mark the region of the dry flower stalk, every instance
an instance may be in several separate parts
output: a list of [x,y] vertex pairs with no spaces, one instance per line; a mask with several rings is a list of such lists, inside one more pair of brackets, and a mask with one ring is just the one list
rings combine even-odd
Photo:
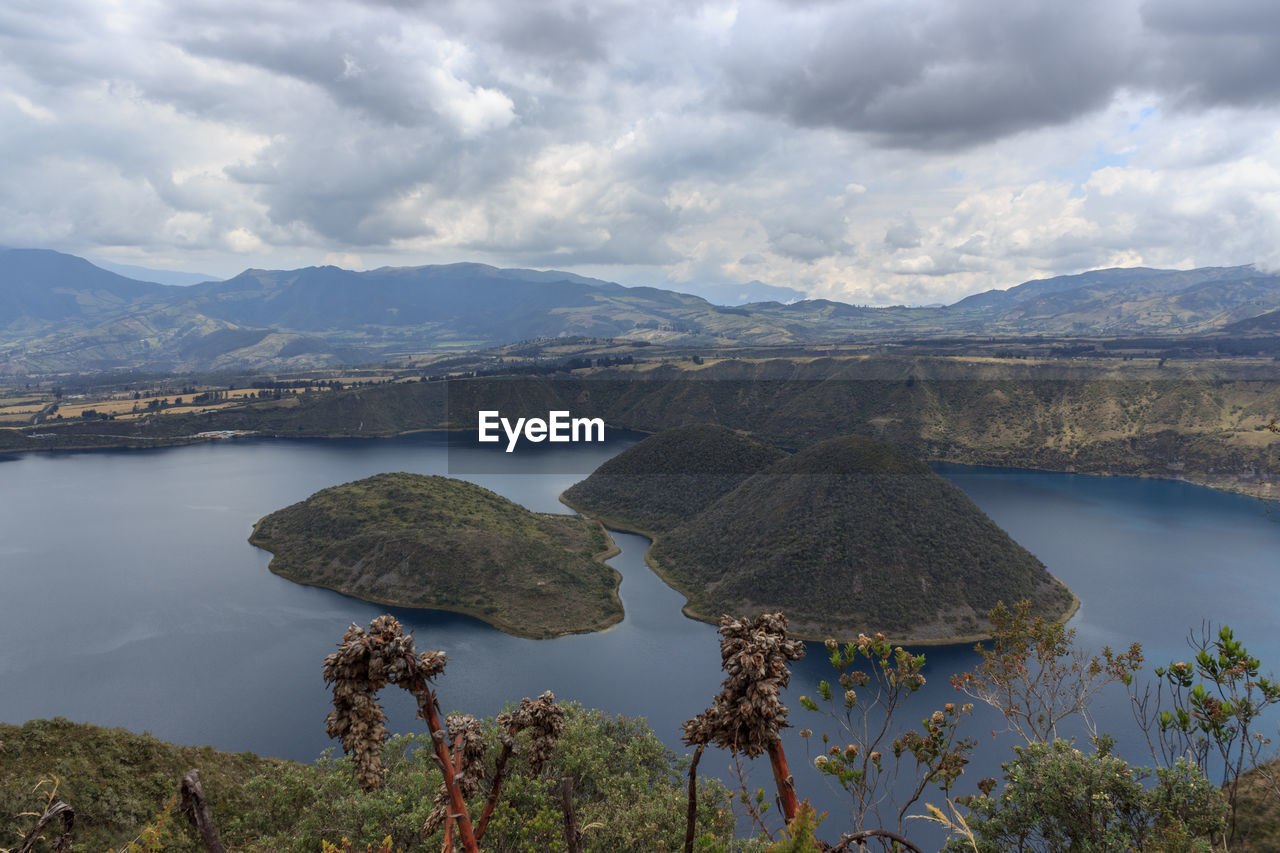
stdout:
[[[454,715],[447,716],[446,722],[449,738],[454,744],[452,760],[455,768],[455,782],[464,798],[470,799],[479,792],[484,774],[484,761],[487,748],[481,724],[473,715]],[[451,797],[448,787],[442,784],[435,797],[433,810],[428,817],[424,830],[427,834],[433,834],[450,815],[449,809]]]
[[780,694],[790,681],[789,663],[805,656],[804,642],[787,638],[787,619],[782,612],[762,614],[752,620],[722,617],[720,623],[722,666],[726,674],[721,690],[710,708],[684,724],[684,742],[690,746],[712,744],[753,758],[768,752],[785,818],[789,823],[795,819],[799,806],[778,731],[788,726],[786,706],[780,701]]
[[376,700],[376,691],[390,683],[408,690],[417,700],[420,718],[427,723],[464,848],[469,853],[479,853],[462,792],[455,777],[454,767],[447,748],[435,695],[427,682],[443,673],[447,658],[440,650],[416,654],[412,637],[405,635],[399,621],[387,614],[372,620],[368,633],[353,623],[347,630],[337,652],[327,656],[324,663],[324,680],[333,685],[334,709],[326,718],[326,731],[330,737],[340,738],[344,749],[355,759],[358,781],[366,790],[379,787],[382,774],[379,751],[387,735],[384,723],[385,716]]
[[532,738],[527,750],[531,775],[539,775],[563,729],[564,723],[564,709],[556,703],[554,693],[546,691],[535,700],[525,697],[515,711],[500,713],[496,719],[500,732],[502,748],[496,762],[491,790],[477,825],[476,838],[480,840],[496,807],[501,787],[506,777],[506,766],[511,756],[517,751],[516,736],[522,730],[531,730]]

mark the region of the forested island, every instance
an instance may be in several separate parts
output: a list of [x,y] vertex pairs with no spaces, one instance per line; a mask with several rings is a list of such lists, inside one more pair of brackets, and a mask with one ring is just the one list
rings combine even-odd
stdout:
[[1072,593],[982,512],[960,489],[882,441],[852,436],[826,440],[792,456],[719,426],[695,425],[657,434],[619,454],[561,497],[569,506],[616,526],[641,531],[656,539],[645,560],[688,598],[686,614],[713,623],[721,614],[785,608],[796,634],[813,640],[879,632],[914,643],[954,642],[983,634],[987,626],[985,615],[999,601],[1028,600],[1035,615],[1064,620],[1076,607]]
[[446,477],[400,473],[382,474],[319,491],[308,499],[265,516],[255,526],[249,542],[274,553],[269,569],[293,581],[325,587],[369,601],[398,606],[448,610],[472,615],[515,637],[542,638],[601,630],[621,620],[624,612],[616,591],[621,576],[602,561],[617,551],[601,524],[573,516],[535,513],[480,486]]

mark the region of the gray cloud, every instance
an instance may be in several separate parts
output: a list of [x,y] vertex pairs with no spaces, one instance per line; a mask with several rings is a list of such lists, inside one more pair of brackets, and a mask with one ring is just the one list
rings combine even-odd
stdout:
[[1172,98],[1182,106],[1209,107],[1222,105],[1249,106],[1280,103],[1280,6],[1273,3],[1233,0],[1208,4],[1185,0],[1151,0],[1141,6],[1142,21],[1149,32],[1159,40],[1160,49],[1152,53],[1140,81]]
[[465,260],[581,268],[626,280],[736,282],[753,279],[859,302],[934,302],[1037,275],[1126,262],[1181,265],[1267,259],[1280,223],[1280,146],[1274,136],[1280,63],[1280,7],[1239,0],[1082,0],[1078,3],[918,0],[738,0],[466,2],[187,0],[148,7],[51,0],[0,9],[0,244],[56,246],[128,262],[235,272],[237,266],[298,266],[345,253],[373,264]]
[[562,63],[601,62],[607,58],[607,27],[612,15],[586,3],[580,3],[564,9],[519,4],[510,7],[510,14],[504,16],[497,30],[498,40],[506,50],[532,56],[555,65]]
[[892,250],[918,248],[921,244],[922,232],[914,218],[909,213],[905,218],[890,225],[885,233],[883,242],[885,246]]
[[800,126],[826,127],[871,134],[882,146],[915,148],[955,148],[987,141],[1029,128],[1060,124],[1105,105],[1128,74],[1130,55],[1125,34],[1131,29],[1124,5],[1105,0],[1070,3],[1026,3],[1019,0],[976,0],[962,4],[909,2],[876,2],[834,7],[801,23],[798,32],[766,32],[766,21],[753,18],[740,24],[739,49],[726,59],[733,102],[758,112],[777,115]]
[[1247,106],[1280,102],[1280,6],[1247,0],[1208,4],[1194,0],[1150,0],[1139,7],[1111,0],[1087,0],[1075,3],[1027,3],[1020,0],[976,0],[962,4],[909,1],[822,7],[796,20],[794,29],[768,31],[768,7],[759,6],[738,28],[735,49],[724,58],[731,103],[803,127],[829,127],[864,134],[885,147],[951,150],[987,142],[1026,130],[1061,125],[1104,107],[1125,90],[1147,90],[1179,107]]

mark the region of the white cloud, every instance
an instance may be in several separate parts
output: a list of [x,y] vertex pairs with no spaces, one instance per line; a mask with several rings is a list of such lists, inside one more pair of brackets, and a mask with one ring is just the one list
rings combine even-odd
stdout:
[[235,0],[134,4],[51,0],[0,9],[0,245],[32,245],[231,275],[243,266],[297,266],[350,257],[368,265],[480,260],[497,264],[559,266],[630,282],[759,280],[857,303],[948,302],[977,290],[1106,265],[1280,264],[1279,34],[1265,4],[1146,0],[1029,5],[1011,0],[869,0],[858,4],[779,3],[774,0],[411,4],[325,0],[265,4]]

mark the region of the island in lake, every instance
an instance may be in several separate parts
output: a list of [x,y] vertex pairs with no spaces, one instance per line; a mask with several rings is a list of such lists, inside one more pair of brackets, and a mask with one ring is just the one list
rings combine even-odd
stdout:
[[961,491],[924,464],[877,440],[855,436],[831,439],[788,455],[721,427],[698,424],[657,434],[620,453],[562,496],[564,503],[611,525],[645,532],[655,540],[645,560],[689,599],[684,612],[695,618],[714,622],[722,613],[745,614],[777,609],[785,610],[796,635],[818,639],[881,631],[904,643],[955,642],[983,635],[988,612],[999,601],[1030,600],[1033,614],[1061,620],[1075,610],[1075,597],[1031,554],[1015,542]]
[[397,606],[455,611],[474,616],[507,633],[532,639],[601,630],[622,620],[623,608],[617,592],[620,575],[602,561],[618,551],[600,523],[575,516],[535,513],[478,485],[444,477],[398,473],[379,475],[322,490],[307,499],[261,518],[255,526],[249,542],[273,553],[270,570],[295,582],[325,587],[372,602]]

